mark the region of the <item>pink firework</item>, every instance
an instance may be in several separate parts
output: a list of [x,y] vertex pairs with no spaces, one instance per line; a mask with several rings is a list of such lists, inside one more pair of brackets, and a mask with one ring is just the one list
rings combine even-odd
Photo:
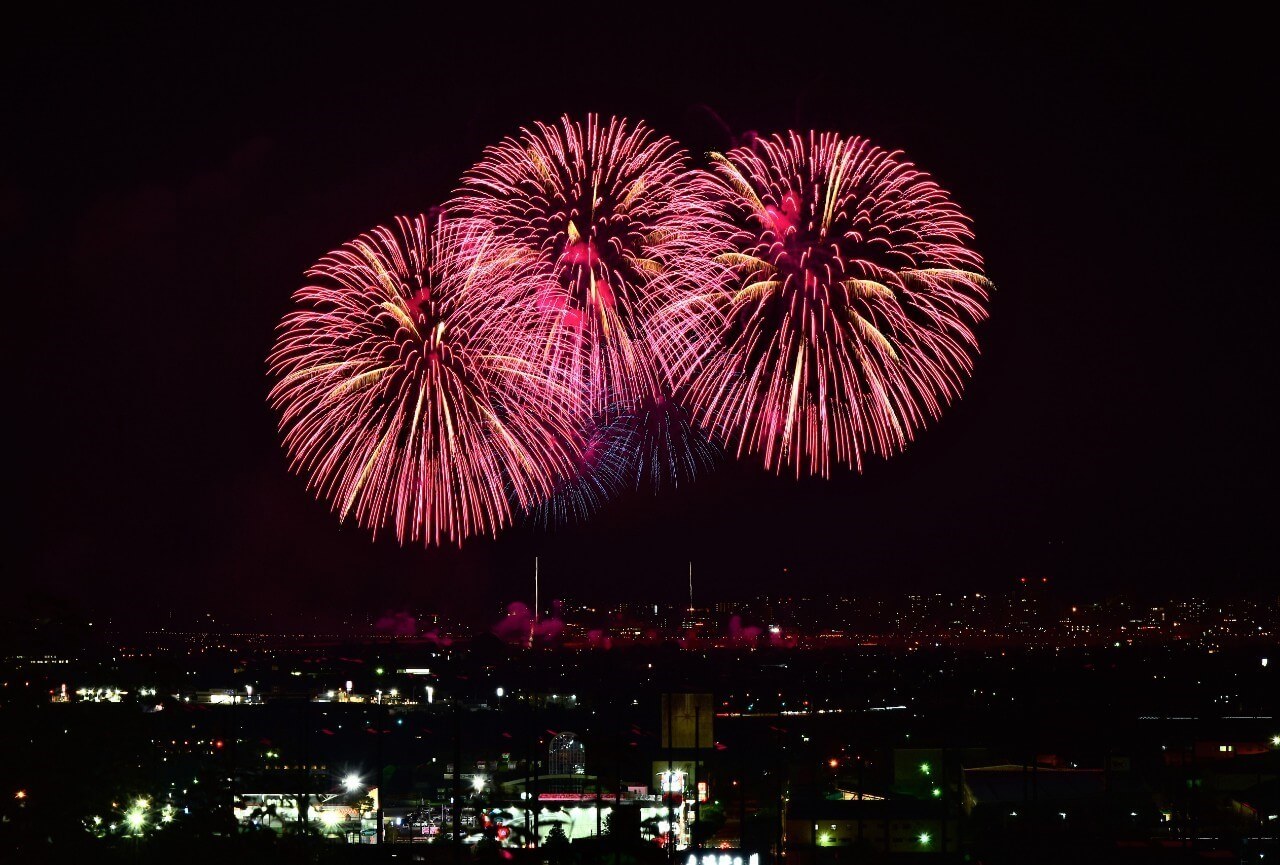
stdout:
[[972,325],[985,318],[989,287],[979,255],[970,248],[970,221],[930,177],[900,157],[858,138],[792,132],[716,155],[700,184],[716,206],[716,261],[724,270],[654,318],[654,332],[696,422],[728,440],[739,452],[760,452],[767,467],[828,476],[833,462],[861,469],[866,453],[888,456],[901,450],[925,424],[960,395],[978,349]]
[[467,173],[450,209],[489,224],[497,234],[537,249],[560,283],[537,303],[558,313],[558,331],[567,332],[583,349],[578,369],[571,371],[588,412],[607,423],[648,397],[662,394],[664,364],[647,336],[646,322],[654,310],[666,307],[708,268],[707,204],[688,170],[686,154],[671,140],[621,118],[602,122],[592,114],[583,124],[564,116],[556,126],[540,123],[486,150],[483,159]]
[[374,531],[390,526],[398,539],[437,543],[495,531],[512,521],[513,508],[527,509],[551,494],[557,479],[571,470],[580,419],[572,411],[571,393],[547,359],[572,350],[556,317],[532,298],[557,296],[533,251],[500,241],[471,223],[399,217],[394,227],[379,227],[322,258],[307,274],[312,282],[294,295],[296,310],[285,317],[269,362],[275,382],[270,395],[293,466],[343,517],[353,513],[359,524]]
[[592,114],[582,123],[563,116],[557,125],[539,124],[486,150],[483,159],[467,173],[450,209],[490,226],[497,235],[537,249],[544,264],[554,272],[557,283],[536,299],[539,306],[558,315],[557,344],[566,336],[579,352],[556,350],[559,361],[573,365],[560,371],[575,384],[583,415],[591,419],[579,436],[588,445],[578,457],[576,474],[564,480],[542,513],[567,519],[585,516],[626,485],[619,482],[642,474],[673,483],[685,476],[688,466],[704,465],[705,442],[677,438],[683,430],[673,426],[665,438],[630,435],[631,448],[619,447],[619,433],[654,404],[666,404],[670,390],[666,362],[649,336],[649,317],[687,295],[690,285],[715,271],[709,206],[683,151],[672,140],[624,119],[601,120]]

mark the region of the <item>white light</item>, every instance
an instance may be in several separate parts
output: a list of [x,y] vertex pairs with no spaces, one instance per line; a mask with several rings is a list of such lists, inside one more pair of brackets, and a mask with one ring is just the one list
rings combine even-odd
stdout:
[[352,791],[359,788],[361,785],[361,780],[359,776],[355,774],[349,774],[344,780],[344,785],[348,790]]
[[321,823],[328,828],[334,828],[341,820],[341,816],[337,811],[327,810],[321,812],[319,816]]
[[475,791],[479,792],[483,790],[485,785],[485,777],[478,775],[473,778],[472,784]]
[[496,696],[501,699],[504,695],[504,690],[501,686],[496,689]]
[[429,704],[433,703],[434,694],[434,690],[433,686],[426,686],[427,699]]

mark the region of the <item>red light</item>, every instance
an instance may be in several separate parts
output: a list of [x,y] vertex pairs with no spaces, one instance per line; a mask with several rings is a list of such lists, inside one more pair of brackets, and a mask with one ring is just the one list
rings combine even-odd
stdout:
[[496,830],[496,837],[500,840],[506,840],[510,834],[510,829],[506,826],[498,826]]
[[221,749],[225,746],[223,740],[214,740],[214,745],[215,749]]

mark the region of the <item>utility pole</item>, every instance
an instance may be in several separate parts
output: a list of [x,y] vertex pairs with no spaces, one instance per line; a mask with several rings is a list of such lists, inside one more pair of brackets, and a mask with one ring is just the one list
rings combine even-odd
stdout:
[[385,776],[383,742],[384,730],[387,720],[387,708],[379,697],[378,724],[376,743],[376,756],[377,776],[375,780],[375,789],[377,789],[376,824],[376,833],[375,840],[378,845],[384,844],[384,833],[383,792],[380,787]]
[[[667,746],[668,768],[665,786],[669,788],[674,785],[674,770],[672,749],[674,745],[673,726],[673,711],[674,695],[668,691],[667,698]],[[668,846],[667,850],[669,861],[676,862],[676,852],[677,832],[675,826],[675,810],[673,793],[668,788],[662,791],[668,805]]]
[[700,701],[695,701],[694,708],[694,759],[693,784],[694,806],[694,818],[691,836],[692,848],[696,851],[700,850],[699,828],[701,807],[700,788]]
[[460,783],[461,761],[461,684],[457,683],[454,695],[454,763],[452,777],[452,812],[453,834],[453,849],[455,862],[462,862],[463,852],[461,830],[461,790]]

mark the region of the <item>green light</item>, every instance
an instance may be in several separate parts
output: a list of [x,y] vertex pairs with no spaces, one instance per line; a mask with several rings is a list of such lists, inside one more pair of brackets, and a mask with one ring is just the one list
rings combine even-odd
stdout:
[[920,764],[920,772],[925,775],[929,775],[931,772],[931,767],[928,762],[924,762]]
[[819,843],[823,845],[829,844],[830,840],[830,835],[826,833],[822,833],[819,837]]
[[934,787],[931,792],[934,797],[939,797],[943,794],[940,788]]
[[375,671],[376,675],[380,676],[384,674],[384,668],[380,667],[378,667]]
[[931,841],[931,837],[930,833],[926,832],[921,832],[918,837],[918,841],[921,846],[928,846]]

